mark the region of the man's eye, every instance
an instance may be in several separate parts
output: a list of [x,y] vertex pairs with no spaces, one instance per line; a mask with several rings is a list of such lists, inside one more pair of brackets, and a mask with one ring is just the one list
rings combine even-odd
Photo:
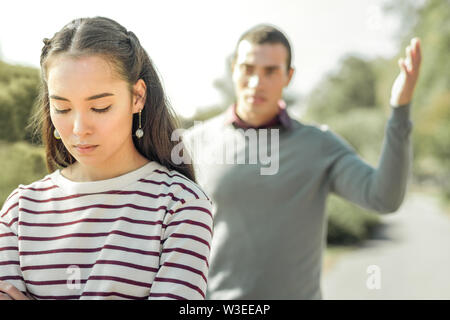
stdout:
[[111,106],[109,106],[107,107],[102,109],[92,108],[92,110],[96,112],[101,113],[105,112],[109,110]]
[[243,67],[242,65],[243,72],[246,74],[251,74],[253,71],[253,67],[244,65]]

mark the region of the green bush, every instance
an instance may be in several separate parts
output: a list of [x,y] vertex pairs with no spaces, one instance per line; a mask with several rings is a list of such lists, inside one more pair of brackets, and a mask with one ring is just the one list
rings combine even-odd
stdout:
[[19,142],[11,144],[4,142],[0,142],[0,202],[2,205],[4,201],[13,190],[20,184],[27,184],[40,179],[47,174],[43,148],[34,146],[25,142]]
[[328,199],[327,206],[327,214],[328,218],[327,227],[327,243],[333,245],[352,245],[357,244],[368,238],[379,224],[381,221],[378,214],[370,212],[355,205],[332,194]]
[[434,97],[428,105],[420,110],[416,117],[416,129],[413,133],[414,149],[416,159],[414,163],[414,172],[419,181],[427,181],[432,182],[440,189],[445,200],[450,203],[450,104],[450,90]]
[[36,99],[38,95],[39,85],[39,71],[34,68],[10,65],[0,61],[0,139],[11,142],[25,140],[31,141],[31,130],[27,128],[30,120],[30,116],[34,107]]
[[344,138],[356,151],[362,157],[373,165],[376,165],[380,154],[382,141],[384,136],[387,119],[383,112],[378,109],[367,110],[367,109],[362,108],[360,109],[355,109],[342,114],[337,114],[329,118],[324,121],[332,131]]

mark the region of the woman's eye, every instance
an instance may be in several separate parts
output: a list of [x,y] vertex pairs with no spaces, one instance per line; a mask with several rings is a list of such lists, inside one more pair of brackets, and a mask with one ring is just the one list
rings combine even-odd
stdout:
[[105,112],[109,110],[111,106],[108,106],[108,107],[101,109],[96,108],[92,108],[92,110],[96,112],[101,113]]
[[55,112],[61,114],[62,114],[66,113],[70,111],[70,109],[59,109],[55,107],[54,108]]

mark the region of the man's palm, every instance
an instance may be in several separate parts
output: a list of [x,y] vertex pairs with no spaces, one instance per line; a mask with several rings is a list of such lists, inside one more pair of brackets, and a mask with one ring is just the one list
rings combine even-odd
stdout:
[[391,98],[390,102],[392,106],[404,105],[411,102],[415,86],[418,78],[421,61],[421,53],[420,40],[417,38],[413,38],[405,50],[406,54],[406,58],[400,58],[398,63],[401,70],[394,83],[391,93]]

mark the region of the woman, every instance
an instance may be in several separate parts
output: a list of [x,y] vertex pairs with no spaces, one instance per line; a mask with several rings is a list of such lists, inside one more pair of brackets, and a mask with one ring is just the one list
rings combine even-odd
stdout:
[[175,165],[171,159],[171,151],[175,143],[170,138],[175,126],[161,83],[150,59],[134,34],[111,19],[98,17],[77,19],[68,24],[50,39],[45,39],[40,61],[42,85],[37,118],[45,147],[47,165],[51,174],[27,186],[21,185],[8,197],[0,213],[0,299],[145,299],[149,298],[192,299],[204,299],[207,280],[208,262],[212,230],[211,201],[196,184],[192,167],[187,164]]

